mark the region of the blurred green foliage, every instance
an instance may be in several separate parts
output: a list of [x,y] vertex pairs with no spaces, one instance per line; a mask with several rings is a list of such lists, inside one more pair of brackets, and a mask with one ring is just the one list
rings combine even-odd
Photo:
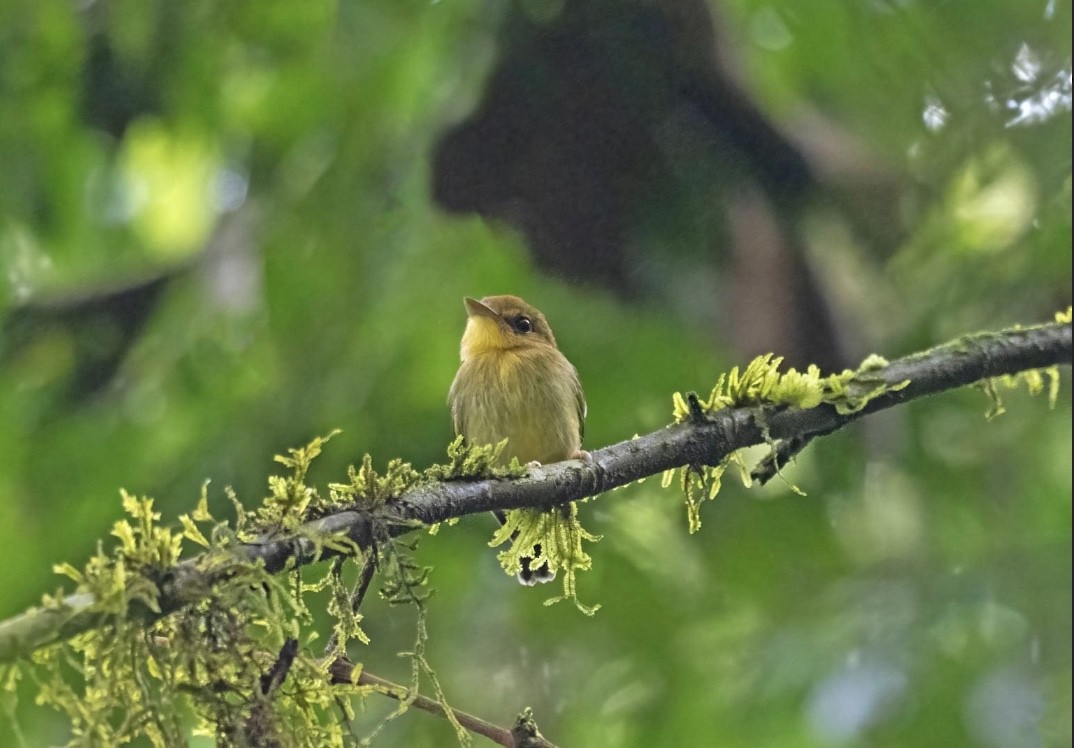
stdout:
[[[666,304],[622,301],[536,273],[521,240],[501,226],[440,214],[429,201],[429,154],[440,131],[472,108],[494,55],[499,7],[486,2],[167,2],[16,0],[0,5],[0,309],[8,320],[0,345],[0,617],[16,613],[61,584],[49,571],[57,561],[82,562],[120,514],[119,488],[154,496],[166,518],[190,510],[206,477],[214,513],[226,514],[225,484],[252,504],[264,493],[271,455],[340,427],[310,479],[339,482],[364,451],[424,466],[440,458],[452,432],[444,400],[456,365],[464,294],[517,293],[545,310],[588,395],[587,446],[598,447],[668,423],[673,390],[708,390],[732,356],[712,346],[719,333],[685,321]],[[584,524],[602,535],[578,594],[603,608],[593,619],[513,583],[486,546],[493,524],[477,517],[421,541],[418,559],[433,566],[428,657],[456,706],[503,725],[530,703],[546,736],[564,746],[1064,745],[1071,741],[1071,411],[1068,376],[1058,406],[1009,394],[1005,416],[986,424],[981,393],[966,391],[912,405],[810,447],[787,474],[809,497],[797,497],[783,484],[748,493],[729,480],[718,500],[704,505],[704,531],[689,537],[680,498],[651,480],[582,506]],[[856,318],[872,349],[893,357],[971,330],[1044,320],[1071,301],[1071,4],[1052,0],[933,3],[726,0],[716,9],[750,92],[789,129],[820,116],[838,125],[899,176],[899,193],[882,214],[902,235],[891,257],[877,258],[836,217],[821,211],[806,223],[814,257],[843,313]],[[351,651],[371,672],[405,681],[397,653],[413,643],[413,616],[369,600],[363,624],[373,643]],[[95,313],[111,291],[167,277],[137,335]],[[453,738],[446,722],[412,713],[383,732],[379,745],[442,746]],[[128,342],[102,387],[79,387],[79,358]],[[64,742],[64,726],[24,701],[23,726],[29,745]],[[700,292],[671,275],[662,280],[671,296]],[[370,701],[360,725],[395,706]],[[0,745],[14,739],[0,722]]]

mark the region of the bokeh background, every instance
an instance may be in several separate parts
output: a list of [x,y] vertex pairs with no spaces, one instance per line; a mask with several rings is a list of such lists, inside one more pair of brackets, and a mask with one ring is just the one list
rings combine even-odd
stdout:
[[[1046,320],[1071,299],[1071,3],[1054,0],[800,2],[796,0],[518,0],[339,0],[232,2],[7,0],[0,10],[0,616],[13,615],[61,585],[50,564],[83,561],[120,513],[119,488],[154,496],[168,519],[190,508],[207,478],[214,510],[226,514],[225,485],[256,504],[276,453],[341,427],[314,471],[317,481],[339,480],[363,452],[424,466],[441,458],[452,433],[445,403],[464,319],[461,296],[515,292],[542,308],[581,375],[590,402],[585,444],[596,448],[666,424],[673,390],[707,390],[720,372],[764,350],[840,368],[874,351],[893,358],[968,331]],[[703,513],[703,532],[690,537],[679,495],[651,480],[584,505],[584,524],[605,536],[578,588],[583,602],[603,605],[593,619],[507,578],[486,546],[493,521],[475,517],[420,542],[418,559],[433,567],[429,657],[454,705],[504,725],[531,704],[546,736],[563,746],[1069,745],[1071,740],[1071,414],[1068,371],[1057,407],[1012,391],[1004,415],[988,423],[980,391],[955,392],[885,414],[810,447],[787,472],[806,498],[781,483],[748,491],[732,480]],[[414,615],[368,601],[365,626],[374,643],[351,654],[379,676],[406,681]],[[444,721],[413,712],[385,729],[378,745],[441,746],[453,740]],[[65,726],[24,698],[19,717],[29,745],[65,743]],[[360,735],[395,705],[372,699],[354,727]],[[0,717],[0,745],[15,739]]]

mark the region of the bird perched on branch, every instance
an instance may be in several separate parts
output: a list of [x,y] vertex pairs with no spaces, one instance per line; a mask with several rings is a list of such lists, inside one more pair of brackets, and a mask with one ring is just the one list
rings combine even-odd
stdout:
[[[542,313],[516,295],[489,296],[479,300],[464,298],[468,318],[460,348],[461,364],[448,395],[456,435],[462,435],[468,444],[483,445],[509,440],[499,459],[505,464],[515,457],[522,463],[551,463],[569,459],[583,459],[589,455],[581,450],[586,404],[576,369],[558,349],[551,329]],[[551,581],[555,576],[541,560],[541,548],[535,545],[533,558],[540,562],[533,568],[526,557],[517,578],[525,585]]]

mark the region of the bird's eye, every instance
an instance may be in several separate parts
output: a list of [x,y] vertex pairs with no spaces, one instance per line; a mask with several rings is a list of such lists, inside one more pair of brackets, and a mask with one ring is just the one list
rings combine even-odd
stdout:
[[532,332],[533,328],[531,319],[525,316],[519,316],[513,320],[512,326],[515,331],[519,333],[524,334]]

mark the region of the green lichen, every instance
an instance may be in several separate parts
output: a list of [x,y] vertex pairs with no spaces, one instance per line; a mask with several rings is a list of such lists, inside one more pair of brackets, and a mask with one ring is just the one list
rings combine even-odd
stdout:
[[887,360],[875,355],[868,356],[857,370],[846,370],[839,374],[822,376],[818,367],[811,365],[802,373],[792,367],[785,372],[778,371],[784,358],[766,354],[756,358],[742,371],[735,367],[727,374],[721,375],[706,399],[694,398],[694,408],[680,392],[673,395],[673,413],[676,424],[732,407],[784,406],[806,409],[814,408],[822,404],[832,405],[841,415],[859,412],[876,396],[908,386],[908,381],[891,386],[879,374],[887,364]]
[[[988,400],[989,405],[985,415],[986,419],[991,420],[1006,412],[1000,392],[1001,389],[1010,390],[1024,388],[1032,396],[1036,396],[1047,390],[1050,410],[1055,408],[1060,391],[1060,373],[1057,365],[1045,368],[1024,371],[1016,374],[990,378],[978,382],[976,386],[983,392]],[[1072,320],[1072,308],[1068,306],[1065,311],[1056,312],[1054,316],[1056,322],[1069,324]]]
[[[507,444],[506,438],[495,445],[472,445],[466,443],[464,437],[459,435],[447,447],[448,462],[431,466],[422,472],[421,481],[428,483],[450,481],[496,479],[515,479],[525,476],[527,469],[514,458],[506,465],[501,464],[500,457]],[[436,523],[428,527],[429,534],[436,535],[439,531],[441,523]],[[459,518],[454,518],[445,523],[451,526],[457,524]]]
[[250,519],[255,531],[295,531],[304,523],[343,508],[356,508],[367,511],[375,510],[416,484],[422,476],[409,464],[399,459],[391,459],[382,475],[374,469],[371,455],[365,454],[360,467],[349,466],[347,483],[329,483],[327,494],[306,482],[306,476],[312,461],[320,455],[323,447],[338,431],[334,431],[324,437],[317,437],[304,447],[289,450],[288,456],[276,455],[275,460],[291,470],[289,475],[269,477],[269,494]]
[[573,502],[553,510],[518,509],[507,512],[505,523],[497,530],[489,544],[492,548],[509,542],[508,548],[498,554],[501,566],[509,575],[516,575],[522,568],[522,557],[531,556],[535,547],[540,546],[541,553],[530,559],[531,568],[546,563],[550,571],[560,575],[563,583],[563,595],[547,599],[544,604],[551,605],[567,599],[572,601],[579,610],[587,615],[593,615],[601,605],[587,606],[578,601],[576,583],[577,572],[589,570],[593,562],[582,546],[583,541],[598,542],[601,538],[586,531],[579,521],[577,504]]
[[[533,509],[512,510],[506,513],[506,522],[496,532],[490,542],[492,548],[508,542],[508,548],[498,554],[499,561],[506,574],[515,575],[521,568],[523,556],[529,556],[535,546],[539,546],[543,552],[531,561],[534,566],[546,562],[550,570],[560,575],[563,582],[564,595],[546,600],[547,605],[570,599],[585,615],[593,615],[600,606],[587,606],[578,601],[576,585],[577,573],[591,568],[592,560],[582,547],[582,541],[597,542],[600,538],[588,532],[581,526],[576,505],[572,503],[565,507],[547,510]],[[456,438],[448,448],[449,463],[428,467],[422,478],[429,481],[502,479],[517,479],[526,475],[527,469],[514,458],[505,466],[499,458],[508,443],[506,439],[494,445],[467,445],[461,436]],[[434,524],[429,531],[435,535],[440,526]]]
[[410,464],[397,458],[390,461],[382,475],[374,469],[371,455],[364,455],[360,469],[348,466],[348,483],[329,483],[329,500],[317,507],[318,513],[327,513],[338,509],[342,506],[355,506],[368,511],[378,509],[402,494],[418,482],[422,476]]
[[[759,408],[757,413],[764,431],[764,407],[808,409],[827,404],[843,415],[858,413],[878,396],[907,387],[908,380],[891,386],[881,375],[888,362],[877,354],[867,357],[857,369],[823,377],[818,367],[811,365],[802,373],[793,368],[779,372],[784,358],[766,354],[753,359],[742,371],[737,367],[720,376],[707,398],[702,399],[694,393],[673,394],[673,416],[676,424],[704,419],[723,409],[742,407]],[[690,465],[664,472],[663,486],[670,486],[677,470],[687,512],[688,524],[691,534],[701,529],[700,508],[703,502],[714,499],[721,489],[723,473],[732,462],[738,464],[745,486],[750,487],[752,481],[739,452],[732,452],[715,465]],[[804,495],[798,487],[788,483],[792,491]],[[778,446],[765,434],[771,448]]]
[[[285,640],[296,637],[311,619],[287,578],[268,574],[260,564],[244,563],[222,550],[236,541],[226,523],[216,523],[202,501],[179,532],[162,525],[151,500],[123,493],[123,505],[130,518],[116,522],[112,534],[117,540],[107,552],[102,545],[81,570],[63,563],[56,570],[76,582],[78,591],[94,595],[93,611],[102,615],[102,626],[36,652],[29,663],[19,663],[38,686],[37,702],[65,713],[70,721],[71,745],[119,745],[142,737],[155,746],[182,745],[188,732],[211,735],[222,745],[245,745],[275,741],[282,745],[342,745],[342,733],[334,712],[338,689],[331,688],[320,665],[306,654],[295,659],[281,692],[267,696],[260,689],[261,676],[271,667]],[[160,614],[160,591],[163,581],[174,572],[187,543],[208,549],[197,563],[202,572],[227,563],[228,569],[194,602],[143,626],[140,606]],[[197,522],[214,523],[207,535]]]
[[1041,369],[1027,370],[1016,374],[990,378],[979,382],[977,386],[985,395],[990,403],[985,415],[986,419],[991,420],[1006,412],[999,389],[1011,390],[1024,388],[1030,396],[1036,396],[1047,390],[1049,407],[1054,409],[1060,392],[1060,374],[1058,365]]
[[447,463],[434,465],[426,469],[423,474],[424,479],[431,482],[460,480],[503,479],[511,479],[523,477],[526,473],[526,467],[521,465],[515,457],[506,465],[501,464],[500,457],[507,444],[506,438],[497,444],[483,445],[474,445],[466,444],[463,436],[457,436],[448,447],[447,452],[449,459]]
[[[369,456],[348,471],[348,480],[322,490],[308,482],[308,470],[332,434],[276,458],[289,472],[268,478],[269,493],[256,509],[247,510],[232,490],[224,489],[237,514],[232,521],[218,520],[209,510],[207,483],[191,513],[180,515],[177,528],[163,524],[150,499],[121,493],[126,517],[113,525],[111,544],[102,543],[83,567],[60,563],[54,568],[92,602],[87,614],[100,616],[98,627],[60,643],[40,648],[26,659],[0,669],[2,707],[17,731],[15,691],[20,679],[28,679],[37,686],[36,702],[65,713],[70,725],[70,745],[119,745],[142,739],[155,746],[184,745],[190,734],[211,736],[220,745],[340,746],[358,741],[346,726],[354,715],[354,703],[375,689],[332,682],[327,666],[354,641],[369,643],[343,575],[348,564],[360,568],[374,552],[387,600],[415,607],[418,635],[410,657],[414,674],[411,690],[416,694],[420,676],[444,703],[443,693],[427,658],[425,612],[428,570],[415,566],[398,540],[364,551],[345,538],[315,537],[317,545],[341,554],[321,576],[293,569],[270,575],[260,562],[246,562],[232,551],[237,545],[301,528],[305,522],[344,507],[375,516],[377,511],[424,477],[402,460],[392,460],[382,474],[374,470]],[[335,644],[325,656],[310,649],[318,636],[309,607],[313,593],[325,596]],[[162,610],[163,592],[178,573],[199,581],[187,593],[189,601],[172,610]],[[270,685],[270,674],[280,670],[284,652],[298,645],[278,682]],[[66,609],[60,594],[42,601],[47,612]],[[469,739],[455,721],[460,744]]]

